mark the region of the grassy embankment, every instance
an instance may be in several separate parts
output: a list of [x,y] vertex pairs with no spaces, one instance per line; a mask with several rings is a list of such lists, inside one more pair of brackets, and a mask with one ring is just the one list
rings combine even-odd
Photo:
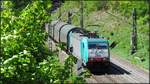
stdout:
[[[113,41],[116,45],[113,49],[112,47],[111,52],[115,54],[116,54],[124,59],[126,59],[132,63],[147,69],[149,68],[149,55],[148,53],[149,49],[148,44],[149,46],[148,39],[148,20],[147,22],[148,14],[148,4],[145,2],[125,1],[113,1],[109,2],[103,1],[85,1],[84,4],[84,24],[86,29],[92,31],[98,31],[98,34],[103,36],[107,38],[109,38],[110,42],[111,45]],[[67,11],[68,11],[77,12],[72,14],[74,15],[72,18],[72,24],[79,26],[80,22],[79,16],[80,14],[79,10],[80,6],[79,2],[71,1],[66,1],[61,8],[62,15],[64,15],[60,18],[64,21],[67,21]],[[132,19],[131,15],[132,9],[134,6],[137,10],[137,31],[138,39],[137,41],[138,45],[138,49],[136,53],[132,55],[130,53],[131,46],[130,45],[131,34],[132,24]],[[52,16],[53,20],[59,15],[58,9],[57,12]],[[87,27],[87,25],[99,25],[100,27],[93,26]]]

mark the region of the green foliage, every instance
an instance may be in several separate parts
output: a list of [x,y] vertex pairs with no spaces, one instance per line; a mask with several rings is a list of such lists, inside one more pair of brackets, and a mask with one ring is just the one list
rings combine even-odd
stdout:
[[45,59],[44,61],[39,63],[37,77],[36,76],[37,81],[39,78],[41,82],[42,81],[45,83],[49,83],[47,84],[52,83],[60,83],[62,81],[61,78],[63,72],[61,71],[63,71],[63,67],[58,63],[60,61],[55,57],[48,57],[46,61]]
[[138,19],[143,18],[145,18],[143,22],[145,22],[146,19],[147,21],[148,13],[148,2],[146,1],[111,1],[107,4],[111,4],[109,6],[110,9],[111,7],[113,11],[118,12],[125,16],[129,18],[131,17],[131,15],[133,8],[136,8],[137,12],[137,17]]
[[63,50],[65,49],[66,44],[62,42],[63,43],[59,43],[58,46],[59,47]]
[[98,1],[94,4],[96,5],[96,9],[99,10],[107,10],[109,8],[107,7],[108,1]]
[[[72,74],[72,71],[70,72],[72,65],[73,61],[71,60],[66,60],[67,64],[64,66],[59,63],[58,54],[58,52],[49,52],[45,45],[46,38],[46,34],[43,27],[44,23],[50,21],[51,17],[47,15],[47,10],[51,7],[51,3],[49,0],[41,1],[33,1],[29,3],[23,0],[22,3],[23,6],[20,9],[16,7],[20,4],[14,1],[4,1],[2,2],[2,6],[9,9],[6,9],[1,11],[2,16],[1,17],[1,46],[2,50],[1,65],[0,67],[1,71],[0,76],[1,74],[0,83],[7,83],[5,84],[12,82],[10,83],[19,84],[27,84],[31,83],[35,84],[39,83],[43,84],[56,83],[62,83],[66,80],[74,81],[78,81],[75,79],[71,79],[71,77],[75,77],[76,79],[76,76],[64,75],[65,74]],[[16,10],[12,10],[13,6]]]
[[[73,56],[71,54],[65,61],[64,67],[63,76],[62,78],[66,80],[63,82],[68,83],[85,83],[85,81],[83,77],[77,77],[77,76],[73,74],[73,67],[77,60],[78,59]],[[68,78],[68,79],[67,80],[67,78]]]
[[87,15],[91,12],[98,10],[97,9],[95,5],[96,3],[97,5],[98,1],[90,1],[88,2],[83,2],[84,10],[85,14],[87,14]]
[[[24,81],[31,80],[33,77],[32,73],[36,71],[35,67],[36,63],[38,63],[39,59],[41,62],[45,55],[46,57],[44,50],[44,46],[43,48],[45,35],[44,31],[42,31],[42,24],[49,18],[45,17],[45,15],[46,12],[44,10],[40,2],[33,2],[32,4],[28,4],[26,8],[23,10],[21,12],[19,16],[15,16],[15,12],[12,10],[14,5],[13,4],[11,1],[3,1],[2,6],[7,9],[4,9],[2,12],[2,22],[1,26],[2,30],[2,35],[1,39],[2,45],[1,43],[2,51],[2,61],[1,59],[2,64],[1,68],[2,72],[0,73],[2,77],[1,80],[5,83],[6,83],[11,80],[18,81]],[[38,17],[41,19],[39,23],[37,19],[38,18],[32,18],[35,16],[34,13],[35,12],[41,12],[39,13],[38,13]],[[36,5],[41,5],[37,7]],[[36,10],[39,9],[41,10]],[[35,23],[34,25],[32,24]]]

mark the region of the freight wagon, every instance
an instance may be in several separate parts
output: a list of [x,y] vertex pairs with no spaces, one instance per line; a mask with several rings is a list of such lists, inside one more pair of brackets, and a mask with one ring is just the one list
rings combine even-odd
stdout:
[[50,36],[55,42],[59,43],[63,43],[67,46],[65,46],[68,53],[72,54],[74,56],[78,59],[77,62],[77,71],[84,66],[95,66],[95,64],[99,64],[102,63],[107,66],[109,66],[110,58],[109,44],[108,40],[98,36],[94,33],[87,33],[87,31],[83,30],[83,29],[67,23],[59,21],[52,21],[50,25],[49,26],[48,32],[50,32]]

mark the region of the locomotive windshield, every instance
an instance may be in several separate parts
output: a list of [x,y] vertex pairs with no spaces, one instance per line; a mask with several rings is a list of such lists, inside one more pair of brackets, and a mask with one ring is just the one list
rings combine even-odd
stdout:
[[89,43],[88,48],[91,49],[107,49],[107,43]]
[[98,42],[100,43],[89,43],[88,46],[89,57],[96,57],[94,56],[98,57],[96,56],[101,57],[108,57],[108,44],[106,43],[102,43]]

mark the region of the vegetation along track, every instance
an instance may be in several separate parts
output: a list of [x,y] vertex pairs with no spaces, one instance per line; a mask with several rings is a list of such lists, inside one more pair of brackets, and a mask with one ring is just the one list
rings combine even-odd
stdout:
[[[89,70],[92,74],[90,78],[85,78],[87,83],[149,83],[149,72],[139,68],[139,67],[136,66],[131,64],[125,60],[122,59],[117,56],[112,55],[110,61],[111,59],[110,67],[107,68],[103,66],[96,67],[92,67],[88,68]],[[60,55],[59,58],[61,61],[62,63],[64,59],[68,57],[67,53],[64,51],[60,49],[58,50],[60,50],[59,55]],[[53,48],[56,48],[55,44],[57,44],[53,42]]]

